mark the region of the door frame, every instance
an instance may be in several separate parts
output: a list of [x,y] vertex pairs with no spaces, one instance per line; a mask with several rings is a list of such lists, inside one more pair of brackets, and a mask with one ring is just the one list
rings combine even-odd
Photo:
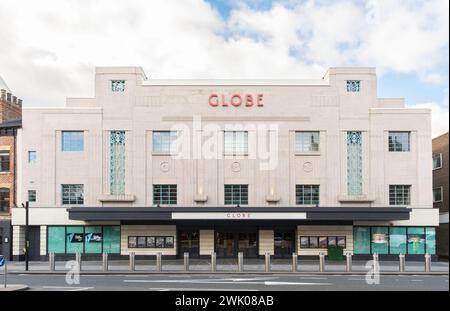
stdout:
[[246,257],[249,258],[258,258],[259,254],[259,228],[257,227],[244,228],[240,227],[215,227],[214,230],[214,251],[217,255],[217,239],[216,234],[220,232],[225,233],[233,233],[234,237],[234,242],[233,253],[235,253],[231,256],[221,256],[217,258],[237,258],[238,254],[238,249],[239,233],[256,233],[256,255],[253,257]]
[[[293,252],[296,252],[296,230],[294,229],[274,229],[274,236],[273,240],[274,246],[274,258],[281,259],[287,258],[291,258]],[[291,249],[294,251],[289,254],[276,254],[275,240],[275,236],[276,232],[280,232],[283,234],[288,233],[292,233]]]
[[198,239],[199,243],[198,248],[198,254],[197,256],[193,256],[191,257],[191,254],[189,254],[189,256],[190,258],[196,258],[194,259],[200,258],[200,238],[201,240],[200,233],[200,229],[196,228],[181,228],[177,230],[177,257],[179,258],[183,258],[184,254],[181,251],[181,244],[180,233],[184,231],[184,232],[189,231],[196,231],[198,234]]

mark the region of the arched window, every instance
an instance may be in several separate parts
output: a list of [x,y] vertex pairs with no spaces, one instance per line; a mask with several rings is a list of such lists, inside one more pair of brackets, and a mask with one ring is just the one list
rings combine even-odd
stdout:
[[10,189],[8,188],[0,188],[0,212],[6,212],[9,210],[10,202]]

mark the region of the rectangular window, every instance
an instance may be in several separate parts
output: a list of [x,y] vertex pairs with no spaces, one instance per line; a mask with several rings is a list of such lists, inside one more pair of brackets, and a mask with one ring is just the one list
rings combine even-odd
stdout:
[[28,161],[29,163],[33,163],[37,161],[37,152],[35,151],[28,151]]
[[94,254],[98,254],[102,253],[102,244],[103,240],[102,227],[100,226],[86,226],[85,229],[84,241],[85,245],[84,244],[85,249],[84,252],[87,253]]
[[301,132],[296,132],[295,135],[295,152],[299,153],[310,152],[318,152],[319,150],[319,142],[320,132],[316,131],[314,132],[309,132],[303,131]]
[[48,243],[48,251],[49,253],[53,253],[64,254],[65,252],[65,227],[63,226],[49,226],[48,229],[48,234],[47,232],[48,238],[47,237]]
[[62,187],[62,204],[64,205],[68,204],[73,205],[80,205],[84,204],[84,186],[81,184],[63,184]]
[[428,253],[432,255],[435,255],[436,253],[436,229],[432,227],[428,227],[424,230],[426,230],[426,253]]
[[247,205],[248,203],[248,185],[225,185],[224,188],[224,204],[227,205]]
[[407,252],[407,244],[406,231],[406,227],[390,227],[389,230],[389,242],[390,254],[406,254]]
[[114,195],[125,194],[125,171],[126,157],[125,153],[126,151],[125,147],[126,139],[125,131],[111,131],[110,134],[110,193]]
[[79,252],[79,253],[83,253],[84,249],[84,227],[82,226],[67,226],[66,229],[66,253],[71,254]]
[[10,151],[8,150],[0,150],[0,172],[9,172],[10,170]]
[[246,155],[248,152],[248,131],[224,131],[224,155]]
[[172,154],[176,153],[176,146],[177,132],[175,131],[154,131],[152,137],[152,142],[153,146],[152,149],[154,153],[165,153]]
[[423,227],[408,227],[407,232],[408,254],[424,254],[425,252],[425,231]]
[[410,150],[410,132],[389,132],[389,152],[409,152]]
[[28,190],[28,201],[31,202],[36,202],[36,190]]
[[441,187],[437,187],[439,188],[434,188],[433,191],[433,201],[434,203],[441,202],[442,202],[443,190],[443,188]]
[[354,227],[353,229],[354,249],[354,253],[357,254],[370,254],[370,227]]
[[62,151],[67,152],[79,152],[84,150],[84,132],[82,131],[63,131],[62,134]]
[[112,92],[124,92],[125,90],[125,80],[112,80],[111,83],[111,88]]
[[8,212],[10,205],[10,189],[8,188],[0,188],[0,212]]
[[176,205],[177,203],[177,185],[175,184],[164,184],[160,185],[153,185],[153,204],[166,205]]
[[344,236],[301,236],[300,239],[300,248],[306,249],[309,248],[317,248],[326,249],[331,246],[338,246],[344,248],[346,248],[346,237]]
[[108,253],[120,254],[120,245],[121,241],[120,226],[103,226],[103,252]]
[[388,254],[389,250],[389,242],[388,227],[372,227],[372,234],[371,245],[372,253],[384,254]]
[[442,153],[438,153],[440,154],[433,154],[433,170],[436,169],[438,169],[442,168]]
[[410,205],[411,190],[411,186],[409,185],[390,185],[389,188],[389,205]]
[[360,92],[360,80],[347,80],[346,83],[347,92]]
[[347,132],[347,191],[349,195],[361,195],[363,191],[363,181],[362,174],[363,170],[362,149],[362,132],[358,131],[354,131],[350,132]]
[[296,204],[299,205],[319,205],[319,200],[320,196],[319,191],[319,185],[296,185]]

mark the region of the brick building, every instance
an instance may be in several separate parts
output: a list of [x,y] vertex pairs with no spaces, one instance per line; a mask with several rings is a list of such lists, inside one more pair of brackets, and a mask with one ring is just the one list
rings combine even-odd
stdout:
[[433,207],[439,209],[440,217],[440,225],[438,231],[438,246],[437,250],[440,257],[449,257],[449,209],[448,205],[449,199],[449,132],[433,139],[432,145],[433,151]]
[[11,207],[16,206],[16,165],[17,135],[17,129],[21,127],[21,121],[22,101],[14,95],[0,76],[0,166],[0,254],[5,255],[9,259],[11,252]]

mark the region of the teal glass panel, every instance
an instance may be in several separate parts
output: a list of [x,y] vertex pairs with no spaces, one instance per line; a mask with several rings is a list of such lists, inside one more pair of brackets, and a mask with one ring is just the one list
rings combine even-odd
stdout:
[[103,252],[108,253],[116,254],[120,254],[120,227],[118,226],[104,226],[103,229]]
[[354,227],[353,232],[354,253],[357,254],[370,254],[370,227]]
[[435,255],[436,253],[436,229],[432,227],[427,227],[426,230],[426,253],[428,253],[432,255]]
[[85,229],[84,241],[85,247],[85,253],[101,253],[102,251],[102,230],[101,226],[86,226]]
[[81,226],[67,226],[66,231],[66,252],[69,254],[78,252],[83,253],[84,230],[85,229]]
[[389,250],[389,231],[388,227],[372,227],[372,234],[371,241],[372,253],[383,254],[388,254]]
[[362,133],[358,131],[351,132],[347,132],[347,190],[349,195],[361,195],[363,190],[362,183],[362,165],[363,167],[362,158]]
[[49,226],[48,229],[48,252],[57,254],[58,253],[65,253],[65,227],[63,226]]
[[389,239],[390,253],[393,254],[406,254],[407,252],[407,242],[406,227],[391,227],[389,231],[390,232]]
[[425,235],[424,228],[422,227],[408,227],[407,232],[408,254],[424,254],[425,252]]

